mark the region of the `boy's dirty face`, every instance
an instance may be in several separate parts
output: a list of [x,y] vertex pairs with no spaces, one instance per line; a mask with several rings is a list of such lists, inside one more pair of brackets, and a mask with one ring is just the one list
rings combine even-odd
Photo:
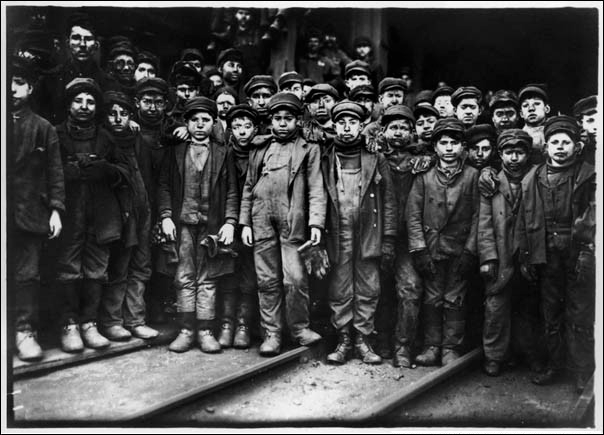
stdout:
[[319,52],[318,51],[320,47],[320,41],[318,37],[311,37],[310,39],[309,37],[307,44],[308,52],[313,53]]
[[424,141],[429,142],[432,136],[432,132],[437,121],[437,118],[434,116],[420,115],[417,120],[415,126],[418,137]]
[[275,136],[279,138],[286,138],[292,134],[297,127],[297,117],[291,112],[287,110],[278,110],[272,114],[271,119],[272,131]]
[[95,116],[96,112],[96,101],[93,95],[83,92],[76,95],[71,102],[69,111],[70,113],[70,117],[74,120],[81,123],[85,123],[93,120]]
[[363,125],[361,121],[357,117],[343,115],[337,119],[334,123],[336,134],[339,140],[345,143],[349,143],[354,141],[358,138],[361,133]]
[[107,114],[107,118],[108,124],[112,132],[116,133],[120,133],[125,131],[129,127],[129,123],[131,116],[130,112],[125,108],[117,104],[113,104],[109,110]]
[[137,82],[144,78],[152,77],[156,77],[156,71],[154,66],[149,63],[145,62],[141,62],[136,68],[134,74],[134,78]]
[[455,109],[451,102],[451,95],[439,95],[434,101],[434,107],[438,110],[441,117],[450,117],[455,116]]
[[284,87],[281,91],[291,93],[295,95],[302,101],[304,96],[304,91],[301,83],[293,83],[292,85]]
[[370,116],[373,112],[375,104],[373,100],[370,98],[365,96],[361,96],[357,98],[353,101],[365,107],[366,111]]
[[214,88],[218,88],[222,86],[223,86],[223,82],[222,77],[218,74],[214,74],[208,77],[212,83]]
[[503,167],[512,173],[516,173],[520,172],[527,165],[528,161],[528,155],[527,151],[524,147],[516,145],[506,147],[502,150],[500,150],[499,155],[501,159]]
[[360,45],[355,48],[356,53],[359,58],[364,59],[368,57],[371,52],[371,47],[368,45]]
[[597,109],[593,111],[586,114],[582,115],[580,124],[581,124],[582,129],[590,135],[595,136],[597,133],[598,118],[598,114]]
[[232,132],[234,137],[238,144],[242,147],[246,147],[251,141],[257,132],[257,128],[251,119],[245,116],[241,117],[237,117],[232,120],[231,127]]
[[145,93],[135,100],[140,115],[144,118],[152,121],[156,121],[162,118],[165,111],[166,105],[166,100],[164,96],[160,94],[149,93]]
[[133,57],[127,54],[122,54],[115,57],[112,62],[114,71],[119,79],[125,80],[129,80],[133,78],[134,74],[135,66],[135,62]]
[[451,164],[460,159],[463,151],[463,144],[460,139],[446,134],[442,134],[435,143],[434,148],[438,158],[443,162],[447,164]]
[[222,73],[223,80],[229,83],[238,83],[241,78],[243,69],[242,64],[239,62],[231,60],[227,60],[221,67],[220,70]]
[[209,136],[211,131],[214,124],[214,119],[209,113],[200,111],[192,113],[186,121],[189,134],[194,142],[202,142],[206,140]]
[[463,98],[459,103],[455,109],[456,117],[466,126],[471,126],[476,123],[477,119],[481,112],[481,108],[476,98]]
[[318,95],[314,97],[308,106],[311,116],[318,120],[319,122],[323,123],[330,119],[331,110],[336,102],[334,98],[330,95],[324,94],[322,95]]
[[216,99],[216,103],[218,111],[218,117],[225,121],[227,113],[231,107],[235,105],[235,98],[231,94],[227,93],[221,93]]
[[563,166],[573,160],[580,148],[572,138],[566,132],[556,132],[549,136],[546,141],[545,148],[548,157],[551,161],[552,165],[557,166]]
[[74,59],[80,62],[85,62],[91,59],[98,46],[96,38],[90,30],[77,26],[73,26],[71,29],[68,43],[71,54]]
[[257,110],[260,116],[264,116],[268,115],[268,104],[274,93],[267,87],[261,87],[254,89],[249,98],[249,102],[252,107]]
[[383,135],[387,140],[389,144],[396,147],[400,147],[409,144],[411,140],[412,136],[412,125],[408,120],[404,119],[396,119],[388,123],[384,130]]
[[346,79],[345,83],[349,90],[351,90],[361,85],[368,85],[372,84],[368,76],[364,74],[353,74],[348,78]]
[[484,139],[470,146],[468,150],[468,157],[474,166],[481,169],[487,165],[491,159],[493,152],[493,147],[491,143],[488,139]]
[[549,105],[545,104],[544,100],[540,98],[536,97],[531,97],[524,99],[521,103],[520,107],[521,113],[521,117],[527,125],[532,126],[538,126],[544,123],[546,117],[550,110]]
[[185,83],[181,83],[176,86],[176,94],[178,99],[182,101],[186,101],[193,98],[197,97],[199,91],[197,87],[190,84]]
[[492,117],[493,124],[496,129],[500,131],[516,127],[518,120],[518,112],[514,106],[501,106],[503,107],[498,107],[493,110]]
[[379,96],[379,100],[382,104],[385,109],[394,105],[398,105],[403,104],[404,96],[404,91],[401,89],[392,89],[384,92]]
[[33,91],[33,86],[23,77],[17,76],[13,76],[11,83],[12,103],[12,107],[16,109],[22,106],[26,102]]

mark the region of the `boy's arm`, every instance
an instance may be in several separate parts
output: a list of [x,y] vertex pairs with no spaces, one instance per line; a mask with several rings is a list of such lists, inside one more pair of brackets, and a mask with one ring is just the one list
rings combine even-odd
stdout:
[[481,265],[491,261],[498,261],[498,256],[494,228],[492,202],[491,198],[486,198],[482,195],[480,195],[480,202],[478,228],[478,233],[477,244],[479,256],[479,264]]
[[320,159],[320,150],[318,145],[310,143],[309,148],[308,168],[307,168],[309,204],[309,227],[313,227],[324,230],[326,213],[327,195],[325,191]]
[[427,249],[423,228],[423,211],[425,190],[424,183],[424,175],[415,176],[412,187],[410,191],[407,203],[406,212],[407,227],[409,246],[409,252],[412,252]]
[[470,233],[469,234],[465,245],[464,250],[471,254],[475,256],[477,255],[477,242],[478,226],[480,206],[480,195],[478,185],[478,171],[473,176],[471,180],[472,184],[472,204],[473,210]]
[[239,225],[251,227],[251,218],[252,196],[252,192],[253,188],[252,183],[253,171],[254,171],[252,159],[252,152],[250,152],[249,161],[246,178],[244,185],[240,204],[239,219]]
[[239,215],[239,197],[237,173],[231,149],[227,149],[226,157],[227,192],[225,210],[225,223],[231,224],[236,227]]
[[384,236],[393,238],[397,236],[397,205],[394,193],[394,186],[391,175],[390,168],[388,163],[382,154],[378,154],[379,170],[382,177],[382,190],[384,201],[383,220]]
[[63,168],[58,137],[55,128],[50,125],[47,135],[47,181],[49,208],[64,213],[65,211],[65,190]]
[[171,193],[170,170],[170,165],[172,161],[174,153],[173,152],[173,147],[165,153],[162,161],[159,175],[157,195],[157,209],[160,221],[166,218],[172,218],[172,200]]

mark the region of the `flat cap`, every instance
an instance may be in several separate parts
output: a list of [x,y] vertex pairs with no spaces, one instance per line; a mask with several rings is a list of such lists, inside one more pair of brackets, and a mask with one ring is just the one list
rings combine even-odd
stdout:
[[296,83],[303,84],[304,79],[302,75],[295,71],[290,71],[282,73],[278,80],[278,84],[279,90],[283,90],[283,88],[288,87]]
[[303,86],[311,86],[311,87],[317,84],[317,82],[311,78],[304,78],[303,82]]
[[180,60],[184,61],[195,60],[199,60],[203,66],[204,63],[205,65],[205,60],[203,55],[200,50],[199,50],[195,48],[186,48],[181,51],[181,53]]
[[216,118],[217,114],[217,107],[214,101],[206,97],[201,96],[190,99],[185,103],[184,108],[183,115],[185,119],[188,119],[193,113],[198,112],[205,112],[210,114],[212,118]]
[[233,48],[228,49],[224,50],[218,55],[216,66],[221,67],[226,61],[233,61],[243,63],[243,55],[241,51]]
[[170,80],[173,85],[177,85],[179,83],[191,83],[196,86],[200,84],[202,78],[200,74],[189,62],[185,61],[178,61],[173,64],[172,70],[170,74]]
[[519,104],[525,99],[532,96],[536,96],[542,99],[546,102],[548,101],[547,85],[543,84],[528,84],[520,89],[518,94]]
[[416,104],[414,109],[413,112],[415,118],[418,119],[420,115],[430,116],[434,116],[438,119],[440,115],[439,111],[429,103],[421,103],[420,105]]
[[358,74],[365,75],[369,77],[371,76],[369,63],[359,60],[355,60],[345,65],[345,73],[343,77],[348,78],[353,75]]
[[315,98],[324,95],[329,95],[333,97],[336,101],[340,99],[339,93],[334,87],[330,85],[325,83],[320,83],[322,84],[317,84],[312,87],[306,96],[306,102],[311,102]]
[[168,85],[166,81],[161,78],[157,77],[146,77],[139,81],[136,85],[136,95],[139,96],[145,93],[153,93],[160,94],[166,96],[168,93]]
[[497,136],[495,128],[489,124],[477,124],[467,129],[466,134],[466,139],[469,145],[473,145],[485,139],[489,139],[490,143],[495,143],[495,141]]
[[68,83],[65,88],[65,94],[66,102],[70,102],[74,97],[83,92],[91,94],[95,99],[97,105],[102,105],[102,94],[97,82],[90,78],[85,78],[77,77]]
[[133,46],[129,43],[125,42],[121,42],[112,46],[109,52],[108,59],[112,60],[121,55],[128,55],[135,59],[136,57],[136,51]]
[[438,87],[433,93],[432,96],[433,100],[432,101],[433,104],[437,97],[445,95],[446,96],[450,96],[454,93],[454,89],[447,85],[446,85]]
[[364,97],[369,98],[376,103],[377,99],[377,95],[375,89],[372,85],[361,85],[356,87],[349,92],[349,99],[352,101],[357,101],[359,98]]
[[387,108],[384,112],[380,121],[381,126],[386,126],[392,121],[398,119],[405,119],[411,122],[412,126],[415,125],[415,118],[410,108],[404,105],[394,105]]
[[268,75],[255,75],[245,84],[244,89],[246,96],[250,97],[254,90],[261,87],[266,87],[270,89],[272,93],[277,93],[277,86],[272,76]]
[[579,127],[575,118],[565,115],[558,115],[547,119],[544,126],[544,136],[546,140],[553,134],[559,132],[566,132],[576,142],[579,138]]
[[400,78],[390,77],[386,77],[379,82],[378,89],[378,93],[381,94],[389,90],[395,89],[399,89],[405,91],[407,90],[406,82]]
[[597,95],[593,95],[588,97],[581,99],[574,104],[573,109],[573,114],[575,117],[579,117],[585,114],[588,114],[596,110],[597,110]]
[[103,104],[107,109],[114,104],[117,104],[133,113],[135,112],[135,106],[131,98],[122,92],[118,91],[107,91],[103,93]]
[[278,110],[283,109],[288,110],[297,115],[301,113],[303,107],[302,103],[298,97],[292,93],[286,92],[279,92],[271,97],[268,105],[270,113],[272,113]]
[[248,117],[255,124],[256,124],[259,116],[258,111],[247,104],[238,104],[240,105],[235,105],[231,107],[227,113],[227,123],[229,128],[234,118],[239,117]]
[[419,106],[417,105],[425,104],[432,105],[433,95],[433,91],[431,90],[422,90],[417,93],[417,94],[415,98],[414,106]]
[[497,107],[508,106],[512,106],[518,108],[519,103],[517,94],[510,90],[497,90],[489,102],[489,108],[493,109]]
[[456,135],[460,136],[465,140],[465,129],[464,125],[461,121],[456,118],[452,117],[438,119],[435,125],[431,138],[434,143],[439,139],[440,136],[446,133],[452,133]]
[[501,133],[497,139],[497,147],[499,151],[509,146],[521,146],[527,150],[532,150],[532,137],[525,131],[521,129],[515,128],[505,130]]
[[366,46],[368,46],[373,47],[373,43],[371,39],[369,37],[365,36],[359,36],[357,37],[356,37],[353,43],[353,47]]
[[147,63],[151,65],[155,68],[156,72],[159,68],[159,61],[158,57],[151,53],[147,51],[142,51],[138,53],[136,57],[136,61],[137,65],[143,63]]
[[357,103],[353,102],[349,100],[344,100],[334,105],[331,110],[331,118],[333,122],[337,121],[340,117],[345,116],[350,116],[362,120],[366,119],[367,113],[365,107]]
[[36,81],[39,77],[40,72],[38,66],[34,60],[28,58],[17,56],[12,56],[11,62],[11,66],[8,73],[14,76],[18,76],[26,79],[31,84]]
[[482,100],[482,92],[477,88],[473,86],[467,86],[463,87],[460,87],[455,90],[451,96],[451,101],[453,106],[457,106],[461,101],[462,99],[469,98],[473,98],[477,99],[478,103],[480,104]]
[[67,24],[67,31],[70,32],[73,27],[78,26],[90,31],[96,36],[96,28],[89,14],[83,12],[77,11],[72,14],[68,17]]

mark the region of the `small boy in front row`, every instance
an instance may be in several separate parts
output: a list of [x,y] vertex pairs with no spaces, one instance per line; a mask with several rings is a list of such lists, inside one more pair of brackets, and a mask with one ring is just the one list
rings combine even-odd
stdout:
[[459,120],[452,118],[444,118],[437,121],[432,136],[438,164],[427,172],[417,176],[411,189],[407,204],[407,225],[410,251],[416,269],[424,279],[425,290],[422,309],[424,338],[424,350],[416,358],[416,364],[427,366],[442,364],[446,365],[459,358],[464,341],[466,313],[467,274],[472,271],[476,256],[476,241],[479,210],[478,171],[466,164],[463,155],[465,144],[464,124]]
[[209,235],[218,235],[220,244],[230,245],[233,241],[239,208],[236,172],[231,152],[227,148],[213,140],[210,134],[217,115],[216,103],[205,97],[197,97],[186,101],[183,114],[190,138],[169,149],[161,168],[158,193],[158,209],[163,232],[168,240],[177,240],[179,261],[175,279],[178,309],[181,325],[180,333],[168,348],[175,352],[185,352],[193,346],[195,339],[193,332],[197,328],[197,341],[203,352],[210,353],[220,352],[221,346],[213,335],[217,281],[218,277],[232,272],[234,265],[218,258],[210,258],[206,249],[199,243]]

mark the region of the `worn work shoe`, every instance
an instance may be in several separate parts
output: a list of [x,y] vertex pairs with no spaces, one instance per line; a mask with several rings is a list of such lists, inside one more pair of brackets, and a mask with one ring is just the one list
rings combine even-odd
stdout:
[[170,344],[168,348],[171,351],[180,353],[185,352],[191,349],[194,343],[195,339],[192,330],[186,329],[184,328],[180,330],[179,334]]
[[281,349],[281,337],[280,333],[274,332],[267,332],[264,340],[260,347],[259,351],[260,355],[265,356],[274,356],[279,354]]
[[217,353],[221,351],[221,346],[215,338],[211,329],[202,329],[198,331],[197,336],[198,342],[202,351],[205,353]]
[[43,352],[37,341],[36,333],[30,329],[22,331],[17,331],[15,343],[16,345],[18,358],[24,361],[37,361],[43,358]]
[[308,328],[305,328],[296,333],[294,338],[298,341],[301,346],[307,346],[312,344],[322,339],[322,336]]
[[500,375],[501,371],[501,366],[500,362],[492,360],[486,360],[483,365],[483,369],[485,373],[489,376],[496,377]]
[[64,326],[62,330],[61,337],[61,347],[64,352],[71,353],[79,352],[83,351],[84,347],[80,332],[80,327],[76,324],[72,323]]
[[142,339],[152,339],[158,337],[160,333],[156,330],[146,325],[139,325],[129,329],[133,336]]
[[551,368],[547,368],[544,372],[538,374],[530,380],[532,383],[538,385],[548,385],[554,383],[557,379],[559,374],[557,370]]
[[392,363],[394,367],[411,368],[412,364],[412,360],[411,353],[408,346],[402,346],[397,348],[394,354]]
[[233,347],[237,349],[245,349],[249,348],[250,344],[250,335],[249,330],[247,326],[242,324],[237,327],[233,341]]
[[327,355],[327,362],[334,364],[344,364],[350,357],[351,352],[353,348],[351,338],[348,333],[339,334],[339,341],[335,351]]
[[97,349],[101,349],[109,346],[111,342],[99,333],[95,322],[87,322],[82,324],[81,324],[80,328],[82,339],[86,347]]
[[376,338],[374,347],[375,353],[384,359],[389,359],[393,358],[392,346],[391,341],[387,334],[382,333],[378,333]]
[[130,339],[133,335],[126,329],[120,325],[115,325],[105,328],[101,329],[102,334],[107,338],[112,341],[126,341]]
[[441,364],[443,366],[445,366],[460,358],[460,354],[454,350],[450,349],[445,349],[442,351]]
[[358,358],[362,360],[365,364],[382,364],[382,358],[374,352],[367,340],[362,334],[358,333],[355,339],[354,347]]
[[234,337],[233,336],[233,326],[230,322],[226,322],[222,324],[222,325],[218,341],[222,348],[228,348],[232,346]]
[[415,358],[416,364],[424,366],[436,366],[440,361],[440,348],[436,346],[430,346],[425,348],[423,352]]

